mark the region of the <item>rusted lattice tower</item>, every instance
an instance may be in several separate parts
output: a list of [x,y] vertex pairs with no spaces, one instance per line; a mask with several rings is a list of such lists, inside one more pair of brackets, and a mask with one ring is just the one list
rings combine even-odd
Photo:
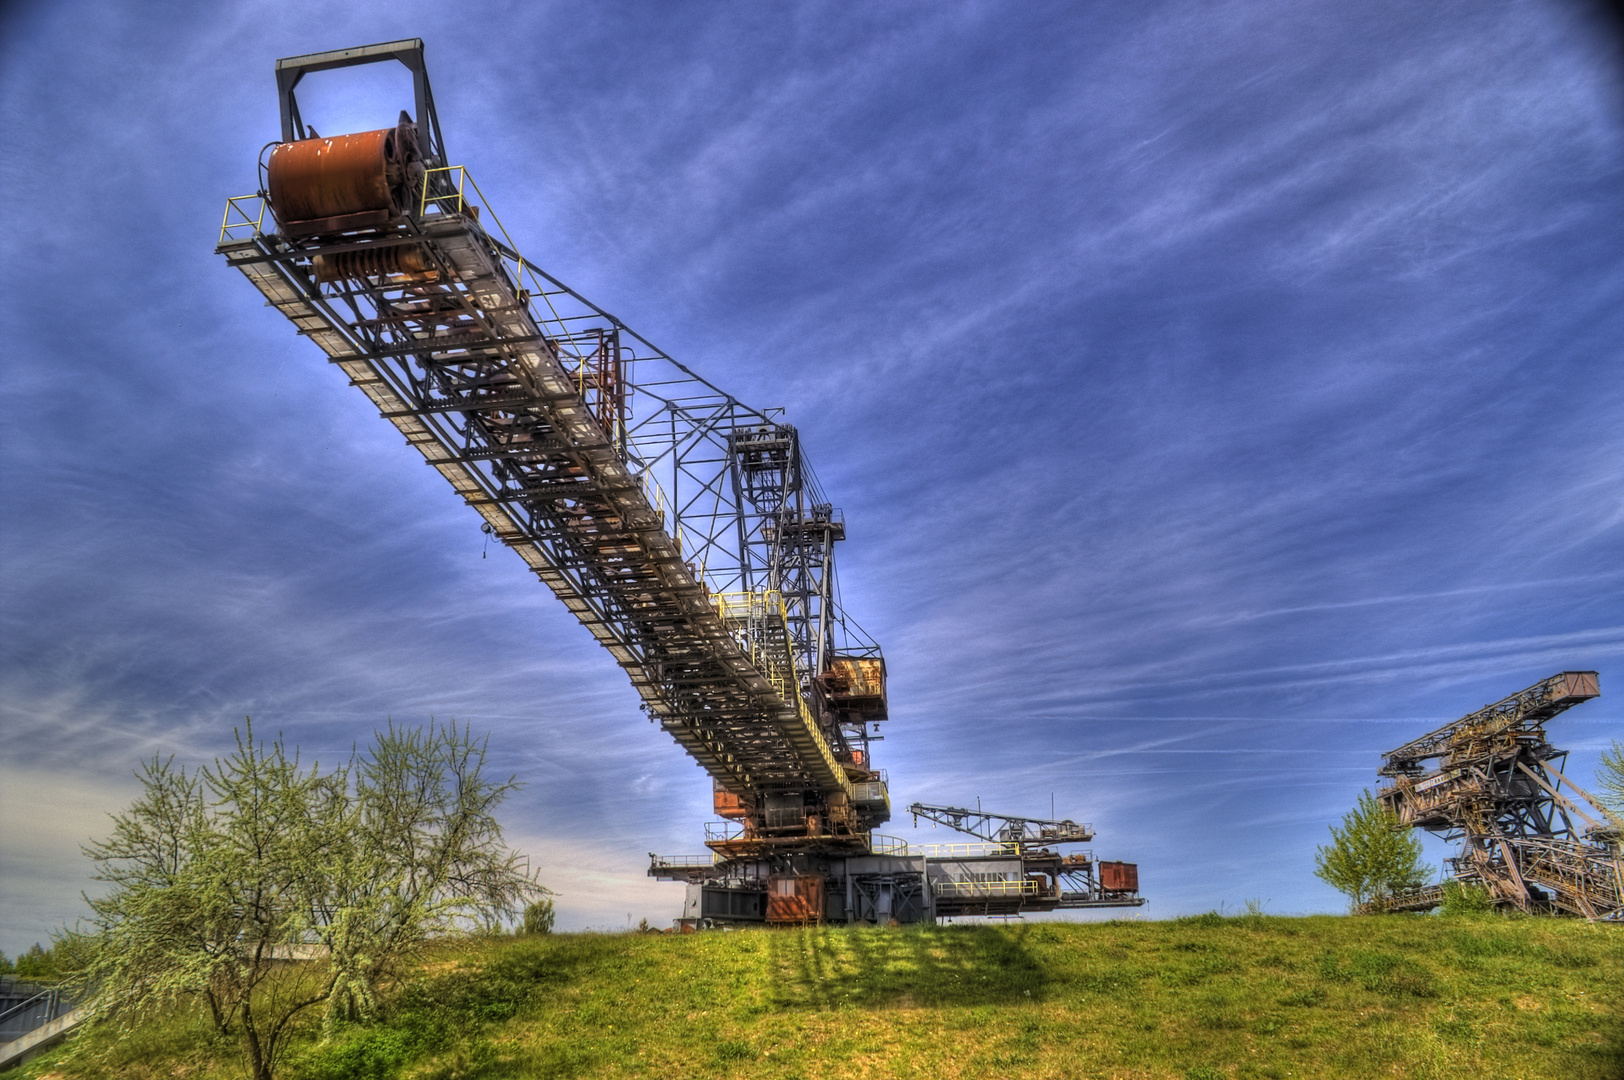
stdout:
[[[1380,773],[1394,782],[1378,794],[1405,826],[1424,829],[1461,843],[1460,853],[1448,860],[1456,880],[1483,886],[1498,905],[1528,912],[1564,913],[1590,918],[1624,919],[1624,862],[1621,858],[1619,822],[1560,770],[1568,753],[1548,743],[1543,725],[1570,707],[1600,695],[1597,672],[1566,671],[1386,753]],[[1375,900],[1372,906],[1393,910],[1426,910],[1442,900],[1442,886],[1434,885],[1412,893]]]

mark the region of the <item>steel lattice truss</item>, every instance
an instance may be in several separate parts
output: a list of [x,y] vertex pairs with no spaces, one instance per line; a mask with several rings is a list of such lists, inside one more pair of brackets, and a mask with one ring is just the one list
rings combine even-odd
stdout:
[[916,823],[920,817],[985,841],[1007,844],[1020,848],[1050,844],[1087,842],[1095,838],[1091,826],[1069,820],[1035,819],[964,808],[913,803],[908,808]]
[[[1378,794],[1404,825],[1434,832],[1461,844],[1460,853],[1449,860],[1456,878],[1485,886],[1497,903],[1525,911],[1556,910],[1593,919],[1624,916],[1624,868],[1621,864],[1618,823],[1590,796],[1561,771],[1567,753],[1548,744],[1543,725],[1567,709],[1599,695],[1596,672],[1563,672],[1387,753],[1380,773],[1395,782]],[[1432,886],[1412,894],[1378,899],[1370,906],[1391,909],[1426,909],[1442,900],[1442,886]]]
[[[868,723],[827,705],[816,681],[837,656],[879,659],[879,649],[841,612],[832,552],[845,526],[816,483],[795,431],[777,411],[750,408],[675,361],[613,317],[523,258],[463,168],[445,165],[417,41],[368,48],[416,67],[434,150],[417,169],[415,210],[358,230],[269,228],[267,191],[230,200],[218,252],[309,338],[484,519],[484,530],[515,550],[627,672],[647,711],[727,790],[747,799],[772,791],[801,791],[829,803],[823,819],[835,832],[857,835],[887,816],[883,802],[857,806],[852,783],[871,778],[851,763],[867,761]],[[307,58],[301,71],[378,59],[353,50]],[[284,90],[284,148],[299,136],[296,105],[288,119],[295,75]],[[412,135],[405,115],[394,148]]]

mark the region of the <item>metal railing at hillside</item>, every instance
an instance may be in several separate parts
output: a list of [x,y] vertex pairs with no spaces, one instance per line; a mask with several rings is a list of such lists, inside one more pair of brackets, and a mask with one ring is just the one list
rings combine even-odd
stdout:
[[0,1043],[12,1041],[72,1010],[75,1003],[64,995],[59,989],[49,987],[0,1012]]

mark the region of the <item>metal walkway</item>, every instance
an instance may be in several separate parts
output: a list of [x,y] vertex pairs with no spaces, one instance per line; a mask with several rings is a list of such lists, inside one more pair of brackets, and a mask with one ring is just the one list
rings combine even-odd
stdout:
[[[457,198],[364,241],[300,244],[261,231],[223,241],[217,250],[330,359],[549,587],[627,672],[651,713],[720,783],[743,794],[759,787],[811,787],[850,793],[850,783],[799,700],[789,701],[749,657],[689,565],[619,441],[581,393],[591,362],[574,361],[545,333],[469,205]],[[423,252],[434,269],[432,279],[378,284],[362,280],[318,286],[307,269],[313,258],[404,246]]]
[[[891,817],[888,781],[869,753],[888,714],[885,657],[841,607],[834,547],[847,536],[844,516],[826,497],[783,410],[749,408],[527,260],[465,169],[449,163],[418,38],[282,59],[276,63],[282,137],[262,150],[260,191],[228,200],[217,251],[347,377],[482,519],[484,531],[515,550],[626,671],[646,710],[715,779],[714,809],[722,821],[706,826],[708,856],[652,859],[651,874],[688,881],[692,918],[796,924],[832,918],[906,921],[936,912],[1002,914],[1067,907],[1139,905],[1136,868],[1042,847],[1085,840],[1092,831],[1075,823],[999,817],[1017,850],[939,860],[931,870],[871,830]],[[396,126],[323,138],[303,123],[294,91],[307,73],[395,60],[412,71],[415,113],[401,112]]]
[[[773,792],[806,794],[809,821],[849,842],[889,815],[887,800],[858,800],[855,784],[879,779],[867,766],[868,720],[885,717],[841,707],[826,678],[860,662],[880,664],[878,648],[845,622],[833,584],[832,543],[845,535],[840,515],[823,501],[791,428],[772,410],[750,409],[677,363],[608,314],[527,262],[463,167],[447,165],[416,40],[279,61],[285,139],[273,149],[261,193],[229,200],[217,251],[346,376],[484,521],[483,529],[516,551],[628,674],[648,713],[726,790],[753,809]],[[421,123],[324,140],[302,129],[292,90],[304,72],[397,58],[413,69]],[[386,170],[394,187],[356,195]]]

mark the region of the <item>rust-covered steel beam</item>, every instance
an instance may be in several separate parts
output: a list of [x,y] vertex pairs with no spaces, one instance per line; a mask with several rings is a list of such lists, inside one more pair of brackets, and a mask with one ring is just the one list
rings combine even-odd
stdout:
[[1532,730],[1571,707],[1599,695],[1598,673],[1593,671],[1564,671],[1384,754],[1384,763],[1379,772],[1385,776],[1419,775],[1426,760],[1463,752],[1482,742],[1518,730]]

